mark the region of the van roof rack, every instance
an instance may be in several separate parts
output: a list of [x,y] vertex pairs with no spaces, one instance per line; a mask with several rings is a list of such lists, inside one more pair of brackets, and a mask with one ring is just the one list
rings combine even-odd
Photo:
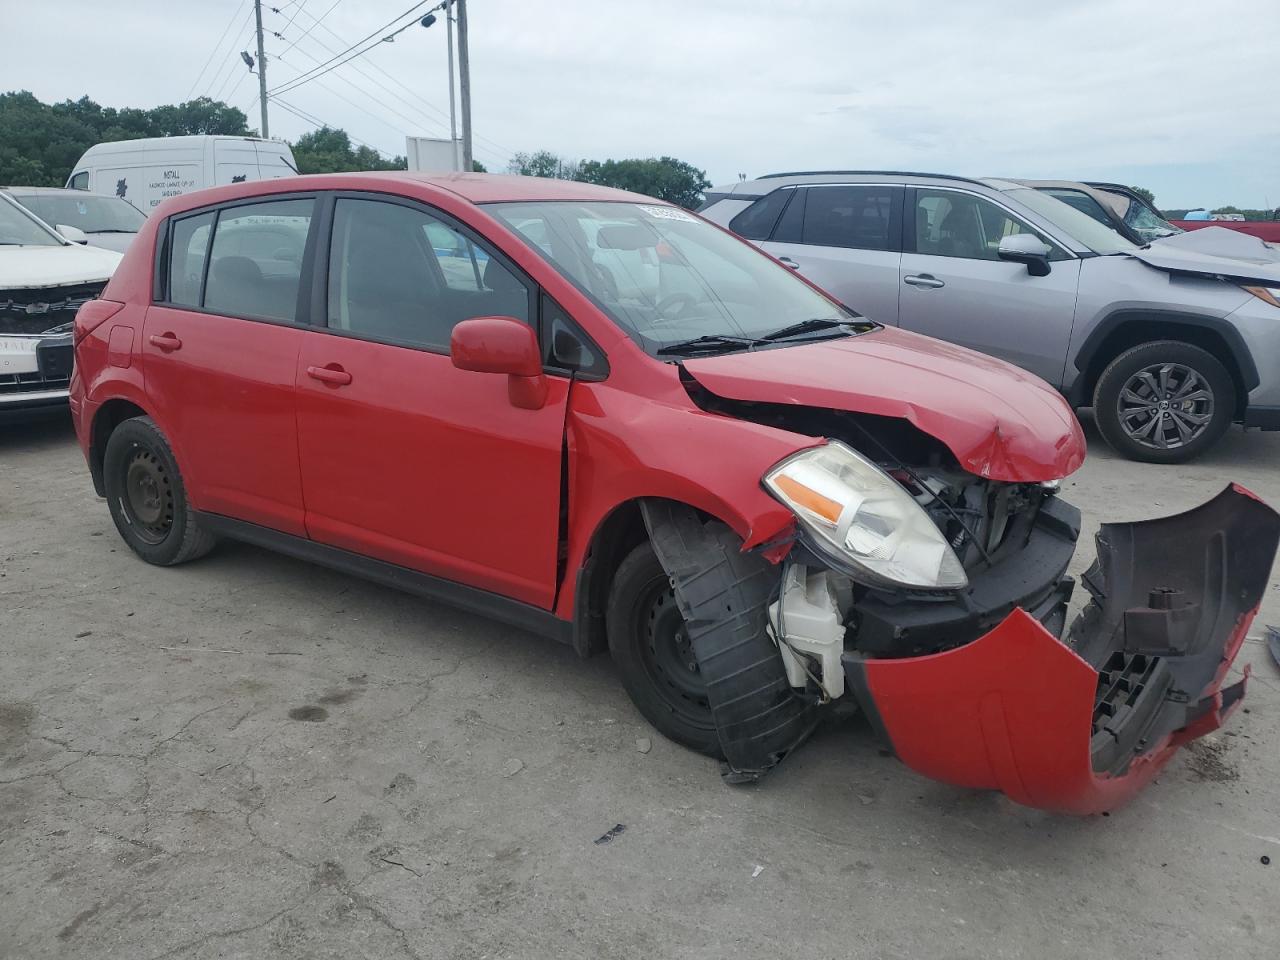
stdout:
[[825,170],[791,171],[771,173],[760,176],[755,179],[767,179],[800,176],[849,175],[878,175],[924,177],[943,179],[980,184],[980,182],[972,178],[955,175],[907,171],[879,170],[846,170]]

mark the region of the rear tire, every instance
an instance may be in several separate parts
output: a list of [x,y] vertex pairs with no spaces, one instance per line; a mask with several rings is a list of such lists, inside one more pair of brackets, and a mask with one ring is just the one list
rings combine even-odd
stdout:
[[708,756],[723,760],[719,739],[705,690],[668,575],[660,563],[648,539],[634,548],[620,565],[613,579],[606,615],[606,626],[611,656],[617,666],[625,689],[641,714],[665,737]]
[[187,498],[181,474],[169,443],[149,417],[138,417],[121,422],[110,435],[104,452],[103,475],[106,497],[112,518],[122,538],[135,553],[148,563],[165,567],[186,562],[207,554],[217,542],[214,535],[205,530]]
[[1094,391],[1095,420],[1102,435],[1115,451],[1128,459],[1145,462],[1171,464],[1185,462],[1200,455],[1220,439],[1233,420],[1235,409],[1235,383],[1224,365],[1206,350],[1180,341],[1165,340],[1141,344],[1120,354],[1104,369]]

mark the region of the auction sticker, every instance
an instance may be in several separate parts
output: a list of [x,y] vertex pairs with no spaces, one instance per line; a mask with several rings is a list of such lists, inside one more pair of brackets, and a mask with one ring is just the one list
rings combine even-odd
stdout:
[[662,206],[647,206],[641,205],[640,209],[654,218],[690,222],[696,222],[696,218],[684,211],[678,208]]

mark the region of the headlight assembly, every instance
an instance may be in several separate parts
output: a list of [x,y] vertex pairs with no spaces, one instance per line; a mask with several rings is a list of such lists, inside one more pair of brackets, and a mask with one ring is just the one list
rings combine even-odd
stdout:
[[802,451],[777,464],[762,478],[766,489],[794,512],[802,526],[816,539],[814,544],[855,578],[870,585],[941,589],[958,589],[967,586],[968,580],[959,560],[935,523],[905,489],[870,461],[842,443],[832,441],[823,446]]
[[1242,289],[1256,297],[1275,307],[1280,307],[1280,288],[1257,286],[1243,286]]

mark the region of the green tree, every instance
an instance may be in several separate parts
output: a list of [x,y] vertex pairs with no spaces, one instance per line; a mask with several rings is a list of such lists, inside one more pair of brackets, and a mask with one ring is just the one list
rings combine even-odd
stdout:
[[510,173],[527,176],[562,179],[578,179],[579,163],[559,156],[547,150],[540,150],[533,153],[521,152],[515,154],[509,162],[508,169]]
[[711,185],[703,171],[686,162],[664,156],[659,158],[594,161],[582,161],[575,179],[582,181],[626,190],[647,195],[690,209],[695,209],[702,202],[704,190]]
[[371,148],[363,145],[353,149],[350,137],[344,130],[324,126],[301,136],[291,146],[300,173],[325,173],[370,170],[403,170],[407,168],[407,160],[402,155],[387,159]]

